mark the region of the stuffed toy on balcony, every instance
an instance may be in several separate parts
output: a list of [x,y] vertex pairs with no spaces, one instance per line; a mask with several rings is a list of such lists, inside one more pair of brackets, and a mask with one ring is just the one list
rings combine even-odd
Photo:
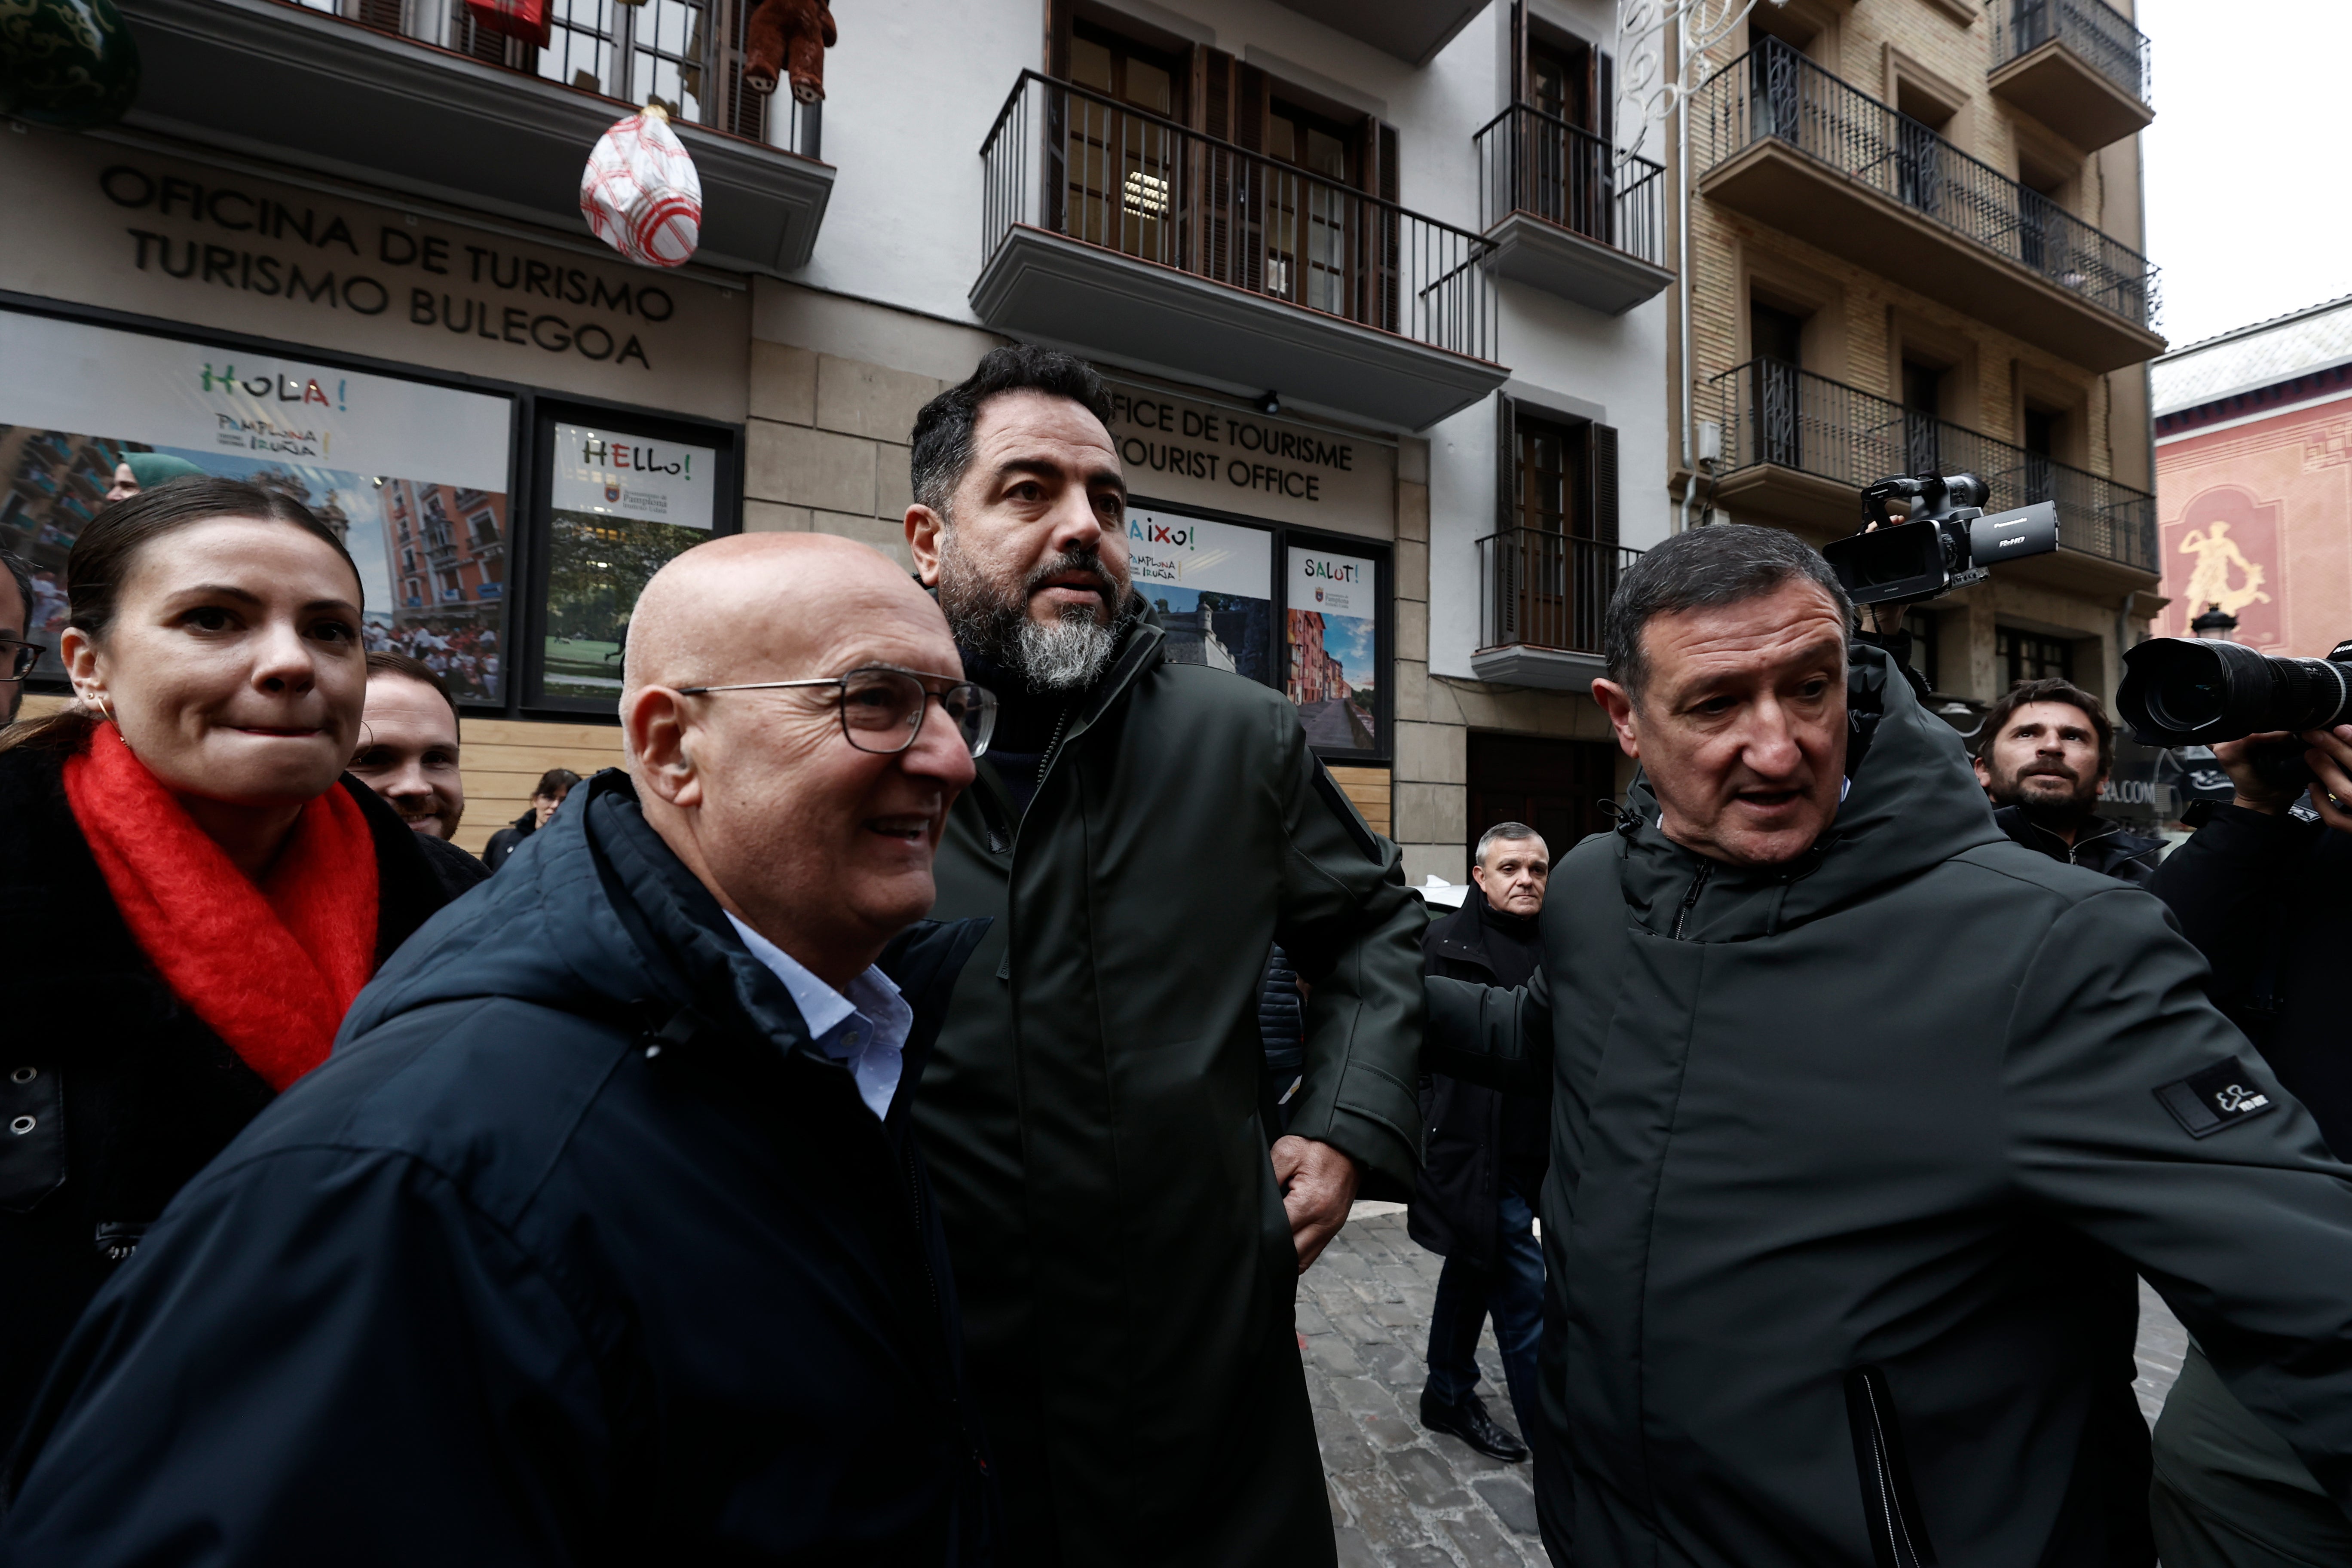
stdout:
[[837,43],[836,26],[825,0],[760,0],[748,23],[742,80],[748,90],[763,95],[774,92],[780,74],[788,74],[792,96],[804,104],[824,100],[824,50]]

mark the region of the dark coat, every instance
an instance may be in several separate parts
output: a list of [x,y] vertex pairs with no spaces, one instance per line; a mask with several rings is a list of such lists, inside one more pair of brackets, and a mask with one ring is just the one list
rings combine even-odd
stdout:
[[[63,793],[65,750],[34,744],[0,753],[0,907],[18,911],[26,923],[0,951],[0,992],[8,1010],[6,1046],[0,1046],[0,1124],[33,1119],[30,1132],[0,1136],[0,1453],[8,1447],[55,1352],[85,1306],[178,1190],[274,1098],[268,1085],[173,994],[124,925]],[[451,897],[410,828],[366,786],[346,774],[341,785],[360,804],[376,844],[379,963]]]
[[1541,1206],[1549,1284],[1542,1399],[1574,1473],[1538,1478],[1554,1559],[1590,1568],[1857,1568],[1900,1562],[1892,1535],[1923,1536],[1949,1564],[2107,1563],[2126,1560],[2119,1533],[2146,1528],[2146,1475],[2105,1422],[2133,1331],[2114,1303],[2135,1268],[2164,1295],[2242,1401],[2284,1435],[2336,1497],[2352,1486],[2352,1170],[2330,1156],[2315,1124],[2203,994],[2204,964],[2147,893],[2016,847],[1998,830],[1954,733],[1859,647],[1856,670],[1883,687],[1885,714],[1830,833],[1790,867],[1747,868],[1701,859],[1661,835],[1649,786],[1636,781],[1622,831],[1586,840],[1555,868],[1542,920],[1547,952],[1575,954],[1515,993],[1432,980],[1431,1065],[1506,1084],[1545,1072],[1555,1078],[1554,1152]]
[[1265,1057],[1258,1014],[1265,962],[1277,940],[1313,990],[1306,1015],[1305,1083],[1292,1101],[1289,1131],[1335,1145],[1402,1196],[1416,1163],[1421,906],[1404,888],[1397,848],[1370,832],[1308,749],[1294,709],[1276,692],[1227,671],[1161,660],[1160,628],[1143,624],[1072,718],[1025,813],[1018,814],[989,759],[952,810],[938,864],[940,915],[996,921],[964,974],[920,1092],[918,1123],[938,1179],[962,1296],[972,1373],[1008,1503],[1010,1558],[1028,1568],[1086,1564],[1311,1568],[1336,1551],[1293,1319],[1297,1264],[1259,1115]]
[[452,900],[488,879],[491,869],[485,862],[445,839],[417,833],[412,832],[436,879],[447,899]]
[[508,858],[536,831],[537,816],[535,808],[528,808],[507,826],[496,831],[488,842],[481,858],[488,871],[494,872],[500,868]]
[[2134,833],[2111,820],[2093,816],[2082,824],[2073,843],[2035,823],[2021,805],[2009,805],[1994,810],[1995,824],[2014,842],[2062,862],[2079,866],[2137,886],[2146,886],[2157,870],[2164,842],[2161,837]]
[[2231,805],[2215,805],[2204,825],[2165,860],[2149,884],[2212,967],[2211,994],[2217,1005],[2246,1033],[2289,1090],[2309,1106],[2333,1149],[2352,1159],[2352,1037],[2345,1026],[2347,957],[2352,955],[2352,837],[2284,814],[2271,816]]
[[[1492,1269],[1497,1261],[1507,1095],[1500,1091],[1443,1074],[1428,1074],[1422,1089],[1423,1157],[1408,1215],[1408,1233],[1418,1245],[1448,1258],[1459,1257],[1480,1269]],[[1425,973],[1492,986],[1499,983],[1495,961],[1488,950],[1489,932],[1481,914],[1482,892],[1474,885],[1462,908],[1431,922],[1422,937]],[[1549,1112],[1549,1085],[1523,1097]]]
[[[16,1568],[102,1568],[201,1557],[207,1564],[971,1563],[987,1560],[988,1486],[959,1391],[953,1293],[902,1089],[886,1123],[868,1111],[845,1068],[814,1050],[784,985],[746,951],[715,902],[645,822],[624,774],[603,773],[509,871],[425,928],[359,999],[331,1059],[272,1105],[176,1202],[81,1323],[31,1421],[0,1554]],[[912,1084],[976,925],[912,931],[885,957],[917,1014],[903,1082]]]

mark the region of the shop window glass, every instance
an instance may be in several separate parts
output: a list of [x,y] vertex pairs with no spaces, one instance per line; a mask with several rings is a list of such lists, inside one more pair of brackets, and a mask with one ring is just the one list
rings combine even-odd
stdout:
[[[361,574],[366,645],[416,656],[446,678],[461,700],[483,704],[503,700],[507,626],[502,557],[511,405],[505,397],[25,313],[0,310],[0,363],[87,365],[93,374],[55,378],[18,378],[0,393],[0,544],[26,557],[34,573],[33,639],[48,647],[36,679],[63,679],[53,648],[64,625],[66,558],[129,455],[156,453],[186,460],[207,474],[246,481],[300,501],[343,541]],[[463,492],[495,525],[488,545],[447,525]]]
[[717,512],[718,454],[714,449],[653,438],[623,427],[555,424],[541,694],[547,698],[614,700],[619,695],[629,616],[644,585],[669,559],[712,537]]

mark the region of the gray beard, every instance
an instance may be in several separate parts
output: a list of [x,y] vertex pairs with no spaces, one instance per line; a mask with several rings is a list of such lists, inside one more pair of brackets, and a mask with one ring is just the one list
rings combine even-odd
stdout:
[[1021,676],[1033,692],[1067,691],[1089,687],[1100,675],[1135,614],[1131,597],[1107,626],[1098,623],[1090,605],[1066,605],[1056,621],[1040,624],[1028,612],[1025,584],[1008,588],[974,570],[956,547],[951,527],[942,536],[939,598],[954,639],[961,646]]

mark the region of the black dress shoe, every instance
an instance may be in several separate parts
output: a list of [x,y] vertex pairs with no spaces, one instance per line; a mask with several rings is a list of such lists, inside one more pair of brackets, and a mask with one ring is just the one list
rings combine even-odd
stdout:
[[1421,1423],[1426,1430],[1452,1435],[1483,1454],[1509,1464],[1528,1459],[1529,1451],[1523,1442],[1495,1422],[1475,1394],[1451,1407],[1434,1401],[1425,1390],[1420,1400]]

